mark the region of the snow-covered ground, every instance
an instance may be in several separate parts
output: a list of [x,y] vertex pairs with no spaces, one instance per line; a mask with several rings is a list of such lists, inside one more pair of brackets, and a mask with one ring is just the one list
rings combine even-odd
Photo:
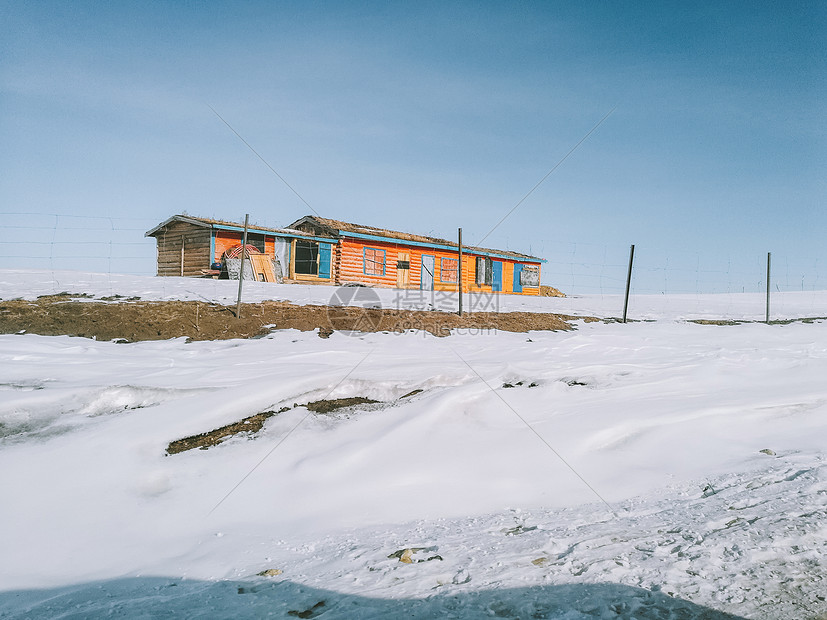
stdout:
[[[118,295],[149,300],[208,300],[223,304],[236,304],[238,292],[238,281],[172,277],[154,277],[68,271],[32,270],[0,270],[0,299],[33,298],[65,292],[87,294],[97,298]],[[723,320],[764,320],[766,315],[766,294],[756,293],[658,295],[635,295],[633,289],[628,308],[628,318],[636,320],[687,320],[700,319]],[[471,311],[499,311],[550,312],[580,316],[619,317],[623,315],[623,295],[584,295],[556,298],[510,295],[473,295],[465,293],[464,308]],[[252,303],[269,300],[280,300],[300,304],[327,305],[333,298],[338,304],[344,296],[337,294],[337,287],[328,286],[245,282],[243,288],[243,301]],[[457,311],[456,293],[401,291],[393,289],[366,289],[353,301],[360,306],[373,299],[376,305],[387,308]],[[827,291],[802,291],[798,292],[774,292],[771,297],[771,318],[779,320],[818,317],[827,317]]]
[[[824,618],[827,608],[827,322],[706,326],[674,320],[678,298],[647,302],[649,323],[578,323],[575,332],[461,333],[442,339],[418,332],[318,338],[313,332],[278,331],[263,339],[188,343],[184,339],[126,344],[34,335],[0,335],[0,617],[154,617],[485,618],[717,618],[726,613],[748,618],[787,619]],[[79,274],[53,279],[0,271],[0,298],[27,297],[58,292],[233,301],[233,283]],[[212,448],[165,456],[168,442],[284,406],[254,438],[238,437]],[[500,307],[598,315],[600,299],[530,300],[508,297]],[[308,412],[303,403],[358,395],[382,402],[325,415]],[[275,298],[321,304],[331,288],[283,286]],[[734,296],[693,298],[710,317],[753,302]],[[787,301],[790,316],[818,316],[808,306],[818,294]]]

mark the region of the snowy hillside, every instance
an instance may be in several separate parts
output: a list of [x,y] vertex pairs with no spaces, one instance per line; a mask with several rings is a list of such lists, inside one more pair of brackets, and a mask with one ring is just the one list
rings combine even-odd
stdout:
[[[419,332],[319,338],[312,332],[278,331],[262,339],[194,342],[182,339],[128,344],[26,334],[0,336],[0,617],[259,617],[296,618],[720,618],[813,619],[827,616],[827,449],[827,322],[709,326],[677,321],[671,310],[684,301],[667,297],[643,304],[651,321],[630,324],[578,323],[574,332],[456,334],[442,339]],[[0,299],[67,291],[104,295],[233,300],[228,283],[209,281],[69,274],[0,271]],[[202,433],[270,411],[260,432],[237,435],[207,449],[166,454],[170,442]],[[523,300],[507,297],[500,302],[506,307],[594,315],[604,298]],[[711,317],[731,311],[759,319],[764,309],[752,296],[692,298]],[[784,298],[789,316],[814,316],[824,293]],[[321,303],[330,289],[283,286],[277,293],[300,303]],[[307,404],[351,397],[375,401],[317,414]]]

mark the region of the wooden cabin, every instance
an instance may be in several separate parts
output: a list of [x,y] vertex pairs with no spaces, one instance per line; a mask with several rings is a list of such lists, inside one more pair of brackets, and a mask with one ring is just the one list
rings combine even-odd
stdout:
[[[540,293],[540,272],[543,259],[511,251],[463,246],[462,273],[460,277],[458,242],[355,224],[314,216],[306,216],[283,228],[248,227],[248,248],[274,260],[281,270],[279,280],[290,282],[337,284],[362,284],[375,287],[443,291],[456,291],[461,276],[464,291],[536,295]],[[145,234],[157,239],[158,276],[199,276],[218,273],[214,268],[242,244],[243,225],[235,223],[177,214]]]
[[[218,276],[221,272],[221,265],[229,254],[236,257],[242,243],[244,228],[243,224],[176,214],[144,234],[156,238],[157,264],[157,276]],[[247,233],[248,254],[260,254],[270,258],[279,269],[276,275],[279,281],[296,281],[333,284],[330,258],[335,240],[328,238],[322,238],[295,230],[249,225]]]

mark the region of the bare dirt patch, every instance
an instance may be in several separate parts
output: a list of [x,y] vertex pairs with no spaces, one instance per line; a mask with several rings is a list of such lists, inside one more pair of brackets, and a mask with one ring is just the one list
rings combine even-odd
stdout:
[[[701,325],[724,326],[731,326],[756,323],[766,323],[762,320],[732,319],[713,320],[715,319],[694,319],[687,322]],[[811,324],[819,322],[827,321],[827,317],[801,317],[803,318],[783,319],[774,319],[769,321],[769,325],[787,325],[795,323],[800,323]]]
[[[241,319],[235,317],[235,307],[195,301],[171,301],[157,302],[118,298],[111,301],[91,300],[83,296],[63,294],[41,297],[34,301],[18,300],[0,301],[0,334],[31,333],[46,335],[66,335],[128,342],[186,337],[193,340],[209,340],[260,337],[275,329],[319,330],[319,336],[328,337],[334,330],[326,306],[301,306],[274,301],[242,305]],[[544,313],[513,312],[507,313],[466,313],[462,318],[452,313],[432,311],[412,311],[392,309],[366,309],[355,307],[336,307],[335,329],[347,331],[402,332],[413,329],[426,331],[438,336],[447,336],[455,329],[521,332],[536,330],[571,330],[573,320],[596,321],[600,319]]]
[[380,402],[369,398],[361,397],[350,397],[346,398],[314,401],[305,405],[308,410],[317,413],[330,413],[341,408],[350,407],[362,404],[375,404]]
[[266,411],[244,418],[237,422],[200,434],[173,441],[168,446],[166,452],[171,455],[198,448],[204,450],[217,445],[229,438],[241,434],[252,435],[260,431],[267,419],[288,410],[290,408],[283,408],[278,411]]
[[[218,445],[227,439],[239,435],[245,435],[251,438],[262,429],[266,421],[273,416],[289,411],[292,407],[283,407],[276,411],[269,410],[246,417],[238,421],[209,431],[170,442],[165,452],[170,455],[194,449],[204,450]],[[347,397],[336,399],[323,399],[302,405],[294,404],[292,408],[303,406],[313,413],[326,414],[342,409],[364,404],[377,404],[381,402],[365,397]],[[423,391],[416,390],[402,397],[403,398]]]
[[540,295],[548,297],[567,297],[564,293],[554,287],[542,285],[540,287]]

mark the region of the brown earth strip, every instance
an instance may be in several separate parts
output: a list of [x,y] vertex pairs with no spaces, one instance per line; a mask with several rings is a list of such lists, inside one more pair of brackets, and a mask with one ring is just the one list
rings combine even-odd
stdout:
[[[762,320],[751,320],[743,319],[739,320],[733,319],[723,319],[719,320],[709,319],[692,319],[687,322],[702,325],[725,326],[731,326],[755,323],[766,323]],[[803,318],[783,319],[773,319],[769,321],[769,325],[787,325],[795,323],[799,323],[810,324],[820,322],[827,321],[827,317],[801,317]]]
[[[209,431],[170,442],[165,452],[170,455],[194,449],[200,449],[205,450],[221,443],[225,440],[236,435],[245,434],[251,438],[262,429],[267,419],[281,413],[289,411],[291,407],[283,407],[276,411],[265,411],[242,419],[236,422]],[[341,409],[363,404],[376,404],[380,402],[366,397],[347,397],[338,399],[324,399],[308,403],[304,406],[311,412],[325,414]],[[414,390],[417,394],[423,390]],[[296,404],[293,407],[301,406]]]
[[549,286],[541,285],[540,288],[540,295],[547,297],[566,297],[566,295],[559,290],[553,287]]
[[308,410],[317,413],[329,413],[338,409],[363,404],[375,404],[380,402],[369,398],[361,397],[350,397],[346,398],[314,401],[305,405]]
[[219,444],[226,439],[241,433],[254,434],[261,430],[266,420],[271,417],[289,409],[285,408],[278,411],[268,411],[259,413],[236,422],[213,430],[208,432],[173,441],[168,446],[166,452],[171,455],[194,449],[205,449]]
[[438,336],[449,336],[452,329],[491,330],[522,332],[534,330],[571,330],[573,320],[598,321],[592,317],[578,317],[546,313],[513,312],[493,313],[468,313],[461,317],[451,313],[431,311],[412,311],[392,309],[366,309],[354,307],[301,306],[274,301],[242,305],[241,320],[234,316],[235,307],[195,301],[162,301],[116,300],[106,303],[99,301],[79,301],[77,295],[54,295],[41,297],[34,301],[18,300],[0,301],[0,333],[9,334],[25,332],[43,335],[68,335],[106,340],[121,339],[129,342],[187,337],[193,340],[213,340],[262,336],[274,329],[320,330],[319,336],[328,337],[334,330],[384,332],[401,332],[412,329],[427,331]]

